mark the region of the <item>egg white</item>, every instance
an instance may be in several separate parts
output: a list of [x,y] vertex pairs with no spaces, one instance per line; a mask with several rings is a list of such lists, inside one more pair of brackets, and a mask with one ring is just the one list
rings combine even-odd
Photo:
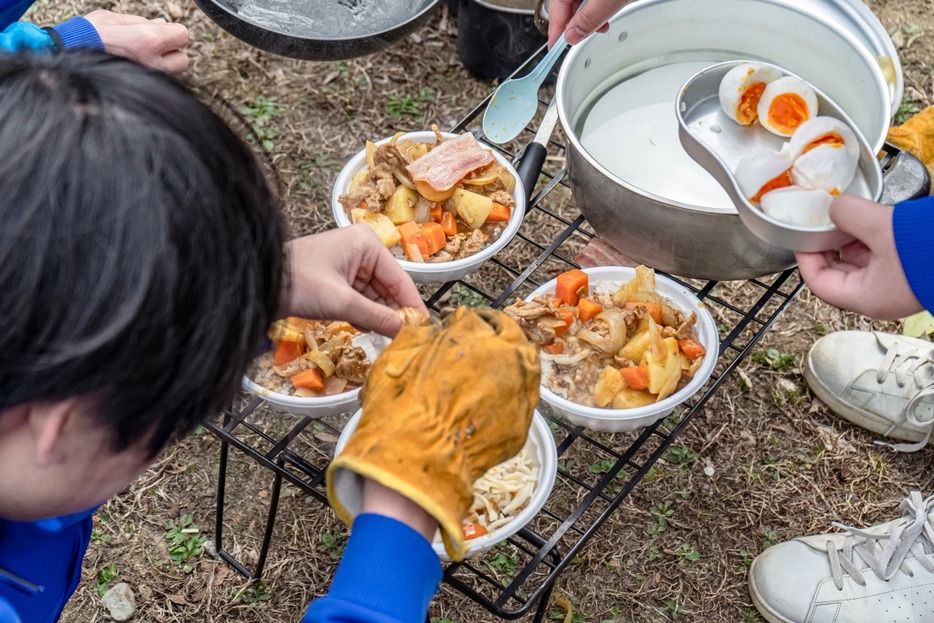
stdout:
[[809,149],[813,149],[812,143],[828,136],[833,136],[843,143],[842,149],[856,162],[859,157],[859,142],[854,132],[843,122],[836,118],[825,116],[818,116],[803,123],[792,135],[785,148],[788,158],[793,161]]
[[795,185],[808,189],[821,189],[835,195],[843,193],[850,184],[855,176],[858,164],[858,157],[854,157],[844,149],[827,145],[821,145],[806,152],[795,159],[792,166],[791,177]]
[[743,63],[738,65],[725,74],[721,81],[718,92],[720,104],[724,112],[733,120],[744,125],[748,125],[755,121],[758,102],[758,97],[748,103],[752,106],[752,118],[746,119],[740,119],[740,105],[747,91],[759,84],[766,85],[782,77],[782,72],[775,68],[755,63]]
[[[768,84],[765,89],[759,102],[757,111],[760,124],[774,134],[785,137],[791,136],[795,130],[806,121],[816,116],[818,112],[818,101],[815,92],[804,80],[791,76],[785,76]],[[781,101],[790,95],[799,97],[805,107],[800,111],[802,116],[789,120],[776,118],[779,113]]]
[[833,195],[823,190],[804,189],[796,186],[790,186],[771,191],[762,196],[760,207],[764,213],[774,219],[788,224],[805,227],[820,227],[832,225],[829,215],[829,208],[833,200]]
[[752,202],[765,185],[786,172],[791,168],[791,163],[782,153],[771,151],[758,151],[747,155],[740,161],[735,170],[734,176],[744,196]]

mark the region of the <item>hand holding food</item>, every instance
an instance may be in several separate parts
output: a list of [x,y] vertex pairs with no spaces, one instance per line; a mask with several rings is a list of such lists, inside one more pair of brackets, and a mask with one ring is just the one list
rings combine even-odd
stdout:
[[392,337],[402,328],[404,322],[396,310],[401,307],[413,308],[427,317],[428,312],[413,282],[379,240],[366,226],[354,226],[292,240],[286,247],[289,258],[290,280],[285,309],[286,313],[309,318],[344,320],[356,326]]
[[438,521],[447,551],[457,561],[464,555],[464,537],[461,523],[473,499],[473,482],[490,468],[517,454],[524,444],[538,396],[540,369],[535,348],[529,344],[518,325],[501,311],[460,308],[440,324],[404,328],[373,365],[363,390],[363,411],[360,423],[343,452],[332,462],[327,474],[328,496],[338,515],[347,521],[360,512],[361,481],[367,477],[397,491],[418,504]]
[[751,125],[757,122],[764,128],[777,135],[790,138],[779,151],[757,151],[749,153],[735,166],[734,177],[745,198],[772,218],[793,225],[808,227],[825,227],[831,224],[828,212],[834,197],[844,192],[855,178],[859,163],[859,142],[854,132],[837,118],[817,115],[818,103],[814,90],[805,81],[793,76],[783,76],[777,68],[757,63],[741,63],[726,73],[720,83],[718,97],[724,113],[739,124]]
[[831,305],[881,319],[898,319],[922,310],[922,306],[913,293],[899,259],[892,228],[893,208],[858,197],[843,195],[835,199],[830,209],[830,218],[839,229],[852,235],[857,239],[839,250],[814,253],[795,253],[800,274],[814,294]]

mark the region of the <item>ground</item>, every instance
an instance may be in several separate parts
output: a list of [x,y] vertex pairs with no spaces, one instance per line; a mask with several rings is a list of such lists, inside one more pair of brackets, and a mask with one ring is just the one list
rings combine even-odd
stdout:
[[[900,456],[873,446],[873,435],[841,421],[809,394],[799,366],[810,345],[824,333],[845,328],[899,330],[898,324],[878,323],[827,307],[805,290],[733,376],[674,442],[675,455],[658,463],[557,582],[556,592],[573,603],[575,621],[760,621],[746,590],[746,572],[752,559],[766,547],[797,535],[827,531],[834,520],[860,526],[894,517],[898,501],[914,488],[932,493],[931,450]],[[493,86],[465,73],[455,51],[456,24],[445,7],[411,38],[381,54],[345,62],[311,63],[284,59],[249,48],[213,25],[190,1],[122,0],[100,7],[183,22],[192,29],[190,80],[242,111],[268,149],[279,175],[293,236],[331,228],[328,193],[342,162],[368,138],[385,136],[398,129],[419,129],[432,122],[449,128]],[[99,511],[81,585],[63,620],[93,622],[109,620],[99,594],[117,582],[127,582],[138,596],[135,620],[149,622],[192,621],[265,622],[298,620],[307,602],[326,590],[343,542],[344,528],[317,502],[286,486],[264,583],[253,586],[198,545],[199,536],[212,538],[219,441],[202,431],[171,450],[130,488]],[[934,48],[934,12],[930,0],[875,0],[870,5],[898,42],[908,84],[899,120],[933,102],[931,59]],[[271,478],[268,472],[233,452],[232,506],[226,527],[227,547],[248,561],[256,558]],[[443,588],[430,611],[434,621],[470,622],[496,619],[450,588]],[[46,0],[38,6],[33,19],[43,23],[92,8],[89,4]],[[169,557],[170,537],[177,536],[174,551],[188,561],[178,564]],[[548,605],[549,618],[564,618],[554,601]]]

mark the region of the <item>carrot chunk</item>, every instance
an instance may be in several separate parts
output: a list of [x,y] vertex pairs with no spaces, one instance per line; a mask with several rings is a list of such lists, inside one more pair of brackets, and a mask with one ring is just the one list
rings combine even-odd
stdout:
[[578,317],[582,322],[586,322],[596,316],[603,311],[603,306],[589,298],[580,298],[578,305]]
[[429,256],[435,254],[446,246],[447,240],[442,225],[434,222],[429,222],[420,224],[420,233],[425,243],[426,252],[422,255]]
[[584,271],[578,269],[574,269],[561,274],[557,277],[556,284],[556,289],[555,293],[562,302],[568,305],[576,306],[579,302],[581,291],[586,295],[589,287],[589,279],[587,275]]
[[649,383],[648,370],[641,366],[636,366],[632,367],[620,368],[620,375],[630,388],[636,390],[643,390],[647,388]]
[[319,390],[324,389],[325,385],[321,376],[315,369],[307,369],[297,374],[291,378],[293,386],[296,388],[304,388],[314,390]]
[[441,217],[440,222],[446,236],[451,237],[457,235],[458,229],[455,215],[452,212],[444,211]]
[[494,202],[492,210],[488,214],[486,221],[491,222],[495,222],[508,221],[511,216],[511,209],[507,206]]
[[705,347],[698,341],[690,339],[683,339],[678,341],[678,345],[681,350],[689,360],[694,360],[705,355],[706,351]]
[[282,340],[276,342],[274,354],[274,365],[281,366],[286,364],[301,356],[304,352],[304,345],[298,342]]

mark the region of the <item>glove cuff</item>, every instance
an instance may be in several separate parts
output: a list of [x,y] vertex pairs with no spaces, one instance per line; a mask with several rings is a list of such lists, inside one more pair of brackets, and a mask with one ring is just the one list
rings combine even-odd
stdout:
[[461,518],[455,516],[422,491],[395,475],[361,458],[354,456],[339,455],[330,465],[326,473],[326,485],[329,502],[338,516],[348,525],[352,524],[354,518],[362,512],[363,492],[363,479],[368,478],[401,494],[422,508],[438,522],[447,554],[455,561],[461,561],[466,553]]

